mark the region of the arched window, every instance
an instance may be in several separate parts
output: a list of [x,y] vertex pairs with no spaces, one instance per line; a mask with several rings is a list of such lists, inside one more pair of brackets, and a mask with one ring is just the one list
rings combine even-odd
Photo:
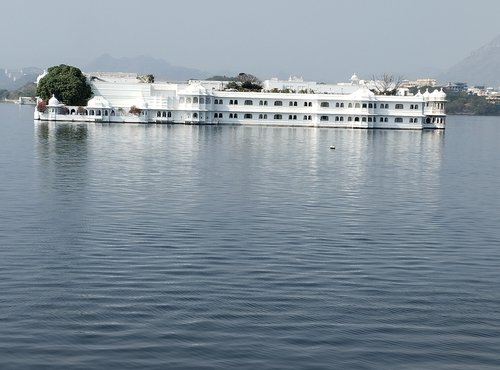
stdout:
[[335,106],[336,108],[340,107],[340,106],[339,102],[336,102]]
[[193,100],[193,104],[198,104],[199,100],[198,97],[194,97]]
[[416,123],[418,123],[418,118],[414,118],[413,122]]
[[312,116],[310,114],[308,117],[308,120],[312,120]]
[[380,117],[379,121],[382,122],[384,122],[384,118],[382,117]]
[[340,121],[344,121],[344,117],[342,115],[340,118]]
[[355,103],[355,108],[360,108],[360,103]]
[[233,105],[233,101],[232,98],[229,102],[230,105]]
[[159,110],[157,113],[157,117],[161,117],[161,113]]
[[274,106],[282,106],[282,104],[283,106],[282,101],[275,101],[274,104]]
[[352,103],[349,103],[348,106],[348,108],[352,108]]
[[167,113],[167,118],[171,118],[172,117],[172,113],[170,112]]
[[289,103],[289,106],[293,106],[293,102],[291,100]]
[[403,121],[404,120],[400,117],[396,117],[394,120],[395,123],[402,123]]
[[329,121],[329,117],[324,115],[320,117],[320,121]]
[[388,123],[386,122],[388,122],[388,118],[386,116],[384,119],[384,122]]
[[264,114],[264,117],[262,118],[267,119],[267,114]]
[[308,105],[310,107],[312,107],[312,102],[309,102]]
[[307,106],[307,102],[304,102],[304,106],[308,107]]
[[339,116],[335,116],[335,121],[338,122],[339,120]]
[[252,114],[247,113],[247,114],[244,115],[244,118],[247,119],[252,119],[253,118]]
[[263,115],[261,114],[259,114],[259,119],[262,119],[263,117]]
[[238,114],[236,112],[233,116],[233,118],[238,118]]
[[344,102],[340,103],[340,107],[343,108],[344,108],[344,103],[342,103]]
[[297,115],[293,115],[293,120],[297,120]]
[[[414,105],[412,103],[410,106],[410,109],[414,109]],[[412,121],[411,120],[411,122],[412,122]]]
[[259,102],[260,107],[261,106],[263,105],[263,101],[261,99]]
[[218,118],[218,113],[214,113],[214,118]]
[[282,119],[282,115],[280,114],[275,114],[274,117],[275,120],[281,120]]
[[349,123],[351,120],[352,122],[352,118],[350,115],[348,118]]
[[307,115],[304,115],[303,118],[303,120],[307,120]]
[[296,100],[294,103],[294,107],[297,107],[298,106],[298,102]]
[[357,122],[359,122],[359,117],[355,117],[354,121]]
[[253,105],[253,101],[251,100],[245,100],[244,103],[244,105]]
[[233,118],[233,114],[231,112],[229,115],[230,120],[231,119]]
[[206,104],[210,104],[211,103],[211,99],[208,97],[204,100],[206,100]]
[[221,113],[220,112],[218,118],[223,118],[223,114]]
[[288,119],[291,120],[292,120],[293,116],[291,115],[289,115]]
[[395,109],[403,109],[403,104],[396,104],[395,107]]
[[372,122],[372,117],[368,117],[368,122]]
[[367,104],[365,103],[364,103],[361,105],[363,106],[361,107],[366,109],[367,108]]
[[200,104],[204,104],[205,103],[204,98],[200,98],[199,101]]
[[238,100],[234,100],[234,105],[238,105]]
[[323,107],[329,107],[329,103],[327,102],[321,102],[320,106]]
[[198,118],[198,113],[193,113],[193,118]]
[[369,103],[368,106],[368,108],[373,108],[373,104],[371,103]]
[[417,104],[415,104],[414,107],[414,109],[419,109],[419,105]]
[[264,101],[264,106],[267,106],[268,105],[268,101]]
[[186,102],[187,104],[191,104],[192,102],[192,100],[189,96],[187,99],[186,97]]
[[366,122],[367,121],[366,117],[362,117],[361,121],[362,119],[362,122]]

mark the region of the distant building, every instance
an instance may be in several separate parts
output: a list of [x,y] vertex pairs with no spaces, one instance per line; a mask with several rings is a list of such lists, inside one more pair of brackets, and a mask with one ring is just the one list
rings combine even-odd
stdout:
[[445,87],[448,91],[457,92],[462,92],[467,91],[468,87],[467,83],[461,82],[449,82]]

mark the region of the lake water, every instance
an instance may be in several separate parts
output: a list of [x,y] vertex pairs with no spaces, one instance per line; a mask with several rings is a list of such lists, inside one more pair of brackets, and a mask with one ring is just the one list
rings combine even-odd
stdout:
[[499,369],[500,359],[500,117],[449,117],[446,131],[416,131],[172,125],[33,123],[31,106],[0,105],[0,369]]

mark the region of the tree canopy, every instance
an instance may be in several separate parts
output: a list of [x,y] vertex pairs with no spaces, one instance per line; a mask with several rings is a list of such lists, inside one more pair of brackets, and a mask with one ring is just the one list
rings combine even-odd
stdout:
[[48,68],[47,75],[42,78],[38,83],[37,90],[37,95],[41,98],[45,100],[49,99],[53,94],[66,105],[86,105],[92,94],[91,88],[81,70],[75,67],[62,64],[61,65]]

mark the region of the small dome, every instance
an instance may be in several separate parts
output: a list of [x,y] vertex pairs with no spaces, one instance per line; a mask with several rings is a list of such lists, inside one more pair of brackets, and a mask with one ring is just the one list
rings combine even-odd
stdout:
[[428,87],[425,92],[423,94],[424,99],[428,99],[429,98],[431,94],[430,93],[429,94]]
[[422,92],[421,94],[420,88],[417,93],[416,92],[415,96],[420,97],[422,97]]
[[60,103],[58,99],[56,98],[54,94],[53,94],[51,98],[49,99],[48,104],[50,106],[56,106],[60,105]]
[[351,100],[369,100],[373,98],[374,98],[375,94],[365,86],[364,86],[349,95]]
[[94,97],[88,101],[87,106],[87,107],[96,108],[109,108],[110,106],[109,102],[101,96],[96,96]]

